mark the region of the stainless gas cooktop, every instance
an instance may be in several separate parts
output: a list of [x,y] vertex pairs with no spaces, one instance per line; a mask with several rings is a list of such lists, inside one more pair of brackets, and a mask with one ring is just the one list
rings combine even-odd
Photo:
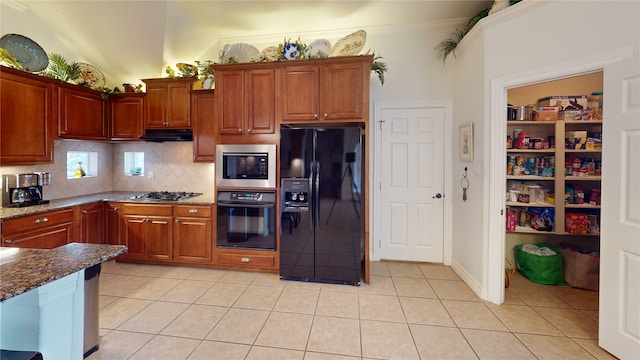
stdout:
[[161,191],[157,192],[151,192],[142,194],[135,195],[129,198],[132,200],[145,200],[168,201],[175,201],[189,198],[197,196],[202,195],[202,193],[190,192],[176,192]]

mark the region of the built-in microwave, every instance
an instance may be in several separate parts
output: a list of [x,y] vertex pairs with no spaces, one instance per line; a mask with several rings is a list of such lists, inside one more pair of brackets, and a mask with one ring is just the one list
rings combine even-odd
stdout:
[[247,188],[275,188],[277,183],[276,178],[276,144],[217,144],[216,149],[216,186]]

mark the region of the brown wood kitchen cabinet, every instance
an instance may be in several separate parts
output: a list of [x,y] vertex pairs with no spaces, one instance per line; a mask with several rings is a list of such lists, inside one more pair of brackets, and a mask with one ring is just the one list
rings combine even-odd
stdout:
[[210,263],[212,259],[212,230],[214,223],[213,211],[211,206],[179,205],[174,205],[174,212],[173,251],[173,260],[178,262],[197,263]]
[[114,141],[134,141],[139,140],[143,133],[144,105],[144,100],[145,94],[141,93],[126,93],[113,95],[109,97],[109,117],[110,123],[109,136],[109,140]]
[[77,242],[86,243],[105,244],[105,224],[104,205],[101,201],[88,204],[79,205],[75,207],[76,215],[76,223],[78,227],[78,237]]
[[54,83],[42,77],[6,67],[0,66],[0,166],[53,163],[53,146],[56,106],[56,95]]
[[60,83],[57,88],[58,90],[58,137],[70,139],[89,140],[107,140],[107,111],[106,100],[102,98],[102,94],[98,91],[83,87]]
[[105,222],[105,240],[107,244],[114,245],[125,245],[124,240],[123,231],[125,227],[121,213],[122,203],[114,202],[108,202],[104,204]]
[[373,56],[365,56],[345,57],[293,62],[278,69],[278,80],[275,91],[281,95],[277,110],[277,116],[284,122],[305,122],[328,121],[353,122],[368,122],[369,81],[371,64]]
[[12,218],[4,219],[2,226],[2,234],[3,242],[1,246],[49,249],[64,245],[74,241],[75,237],[74,220],[74,210],[71,208],[60,210],[40,213]]
[[172,259],[172,206],[155,203],[143,204],[129,204],[127,203],[122,205],[122,213],[125,228],[123,232],[124,238],[124,245],[128,247],[128,251],[123,258],[125,259],[148,260],[156,260],[167,261]]
[[214,66],[216,73],[216,116],[219,126],[219,134],[235,135],[250,134],[273,134],[275,130],[275,70],[271,64],[267,67],[263,64],[253,64],[229,65],[222,65]]
[[158,78],[156,79],[145,79],[141,80],[146,84],[146,97],[144,103],[145,112],[144,121],[144,129],[155,129],[178,128],[182,129],[191,127],[190,110],[190,94],[196,78]]
[[215,116],[215,103],[214,90],[193,90],[191,97],[191,117],[193,129],[193,151],[194,161],[199,162],[214,162],[216,154],[216,124],[214,120]]

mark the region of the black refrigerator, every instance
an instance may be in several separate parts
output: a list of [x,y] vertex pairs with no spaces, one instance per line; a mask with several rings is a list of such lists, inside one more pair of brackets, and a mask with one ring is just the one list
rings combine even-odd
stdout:
[[281,225],[280,250],[280,279],[356,285],[360,284],[363,262],[364,216],[363,211],[363,163],[364,145],[361,127],[321,128],[283,128],[281,129],[280,152],[281,201],[280,206]]

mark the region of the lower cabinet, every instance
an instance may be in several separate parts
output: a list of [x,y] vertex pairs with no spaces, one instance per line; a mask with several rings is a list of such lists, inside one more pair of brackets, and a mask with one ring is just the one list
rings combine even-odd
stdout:
[[[121,210],[122,204],[117,202],[106,202],[105,205],[105,211],[104,209],[105,217],[105,240],[107,244],[114,245],[124,245],[122,232],[124,228],[123,219],[121,215]],[[118,258],[122,257],[121,254]]]
[[78,227],[78,238],[77,242],[85,243],[104,244],[106,243],[105,238],[105,226],[104,205],[101,201],[89,204],[76,206],[76,216]]
[[30,248],[51,249],[74,241],[75,237],[74,224],[74,210],[70,208],[69,209],[47,212],[13,218],[4,219],[2,225],[2,246]]
[[247,250],[231,249],[217,249],[216,254],[216,263],[222,265],[226,265],[237,268],[263,269],[267,271],[272,270],[277,270],[278,259],[276,251]]
[[128,252],[122,256],[123,259],[142,260],[171,260],[172,256],[172,249],[171,245],[172,237],[172,205],[162,205],[155,203],[153,204],[123,204],[122,209],[122,213],[124,228],[123,237],[120,242],[128,248]]
[[174,212],[173,253],[173,259],[180,262],[199,263],[211,263],[212,259],[212,244],[214,240],[212,236],[212,231],[214,224],[211,206],[174,205]]

